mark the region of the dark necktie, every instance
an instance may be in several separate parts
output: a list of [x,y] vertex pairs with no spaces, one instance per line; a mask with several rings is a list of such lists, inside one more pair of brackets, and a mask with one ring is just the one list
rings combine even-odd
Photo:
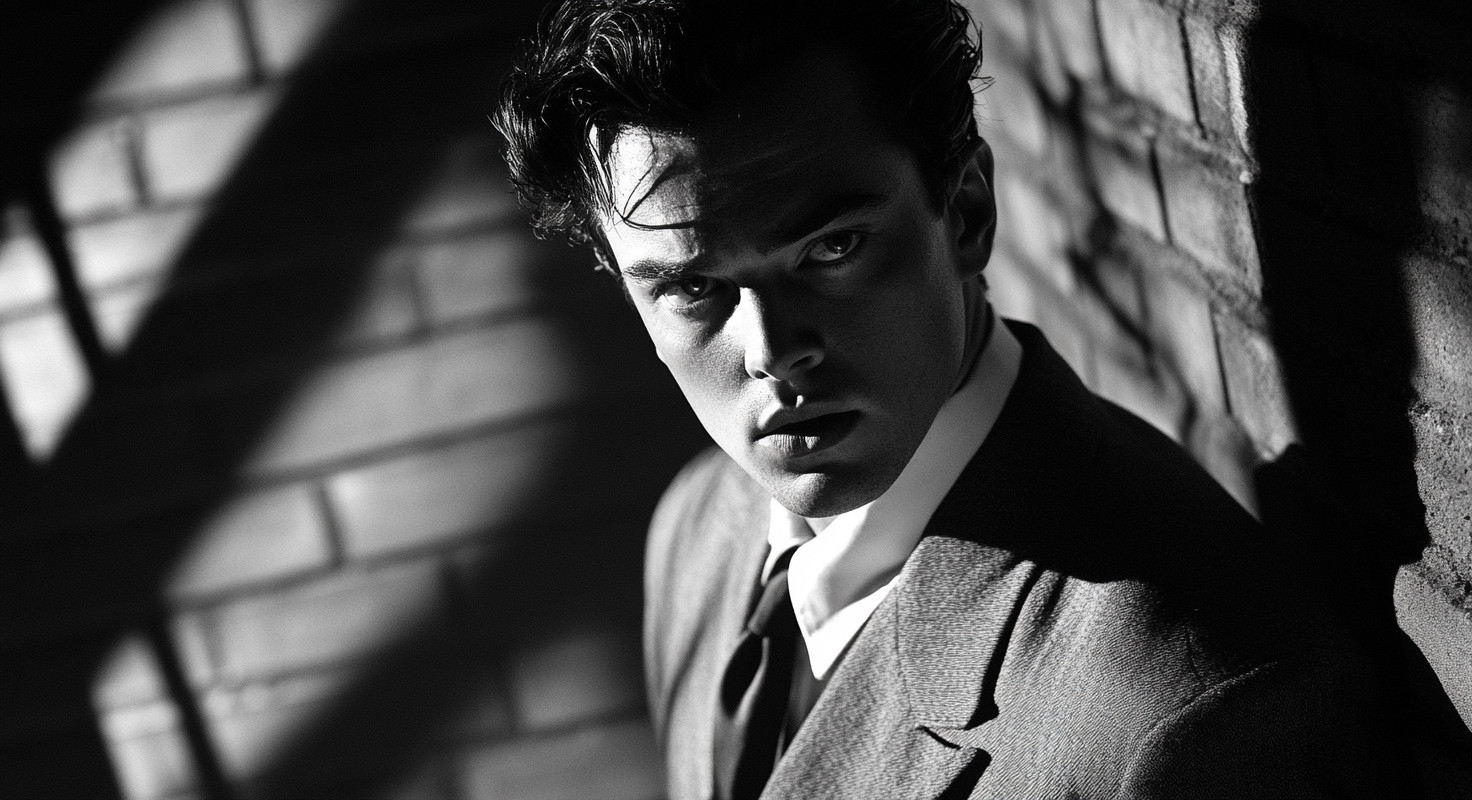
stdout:
[[716,795],[723,800],[754,800],[760,795],[777,760],[788,705],[798,629],[787,587],[787,566],[793,551],[789,550],[778,561],[746,626],[721,681],[714,743]]

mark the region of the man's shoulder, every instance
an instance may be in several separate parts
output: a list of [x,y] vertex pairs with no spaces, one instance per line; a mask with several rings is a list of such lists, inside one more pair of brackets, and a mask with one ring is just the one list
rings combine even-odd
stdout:
[[679,472],[665,491],[655,510],[649,529],[648,550],[649,568],[653,570],[671,562],[686,563],[695,556],[685,552],[695,546],[705,554],[746,546],[752,541],[764,544],[767,509],[767,493],[720,448],[712,446],[693,457]]
[[747,507],[760,502],[766,496],[757,483],[719,447],[711,446],[691,458],[676,475],[664,492],[656,508],[651,528],[664,529],[727,510],[733,505]]

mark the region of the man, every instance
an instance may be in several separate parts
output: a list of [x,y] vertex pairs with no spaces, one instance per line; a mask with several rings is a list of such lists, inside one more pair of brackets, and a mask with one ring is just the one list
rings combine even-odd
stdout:
[[537,227],[589,245],[621,283],[657,350],[719,448],[698,458],[675,480],[655,515],[648,546],[646,651],[650,700],[674,798],[1115,797],[1383,796],[1415,786],[1406,751],[1381,725],[1383,688],[1343,635],[1276,569],[1257,524],[1173,444],[1135,417],[1088,392],[1034,327],[1000,321],[987,304],[982,276],[995,232],[991,154],[972,122],[972,87],[981,61],[965,11],[943,0],[801,0],[731,3],[709,0],[568,0],[553,8],[505,86],[498,117],[513,178]]

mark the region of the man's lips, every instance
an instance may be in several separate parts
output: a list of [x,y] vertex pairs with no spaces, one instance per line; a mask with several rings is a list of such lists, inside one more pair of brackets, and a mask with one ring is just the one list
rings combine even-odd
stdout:
[[[857,409],[795,420],[784,424],[779,424],[757,438],[758,444],[788,456],[796,456],[818,451],[836,444],[851,432],[859,420],[861,415]],[[774,423],[782,422],[779,417]]]

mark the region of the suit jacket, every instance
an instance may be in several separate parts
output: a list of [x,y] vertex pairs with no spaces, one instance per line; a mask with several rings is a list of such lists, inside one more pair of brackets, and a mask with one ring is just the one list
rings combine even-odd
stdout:
[[[1399,796],[1410,769],[1403,749],[1385,729],[1384,687],[1351,642],[1284,575],[1259,526],[1174,443],[1134,416],[1088,392],[1035,328],[1010,322],[1025,350],[1019,377],[992,431],[932,518],[894,587],[856,638],[770,779],[763,798],[1285,797]],[[649,697],[674,800],[711,797],[713,720],[719,677],[758,592],[758,575],[766,553],[767,493],[722,453],[711,450],[685,468],[662,500],[651,527],[646,567],[646,661]]]

